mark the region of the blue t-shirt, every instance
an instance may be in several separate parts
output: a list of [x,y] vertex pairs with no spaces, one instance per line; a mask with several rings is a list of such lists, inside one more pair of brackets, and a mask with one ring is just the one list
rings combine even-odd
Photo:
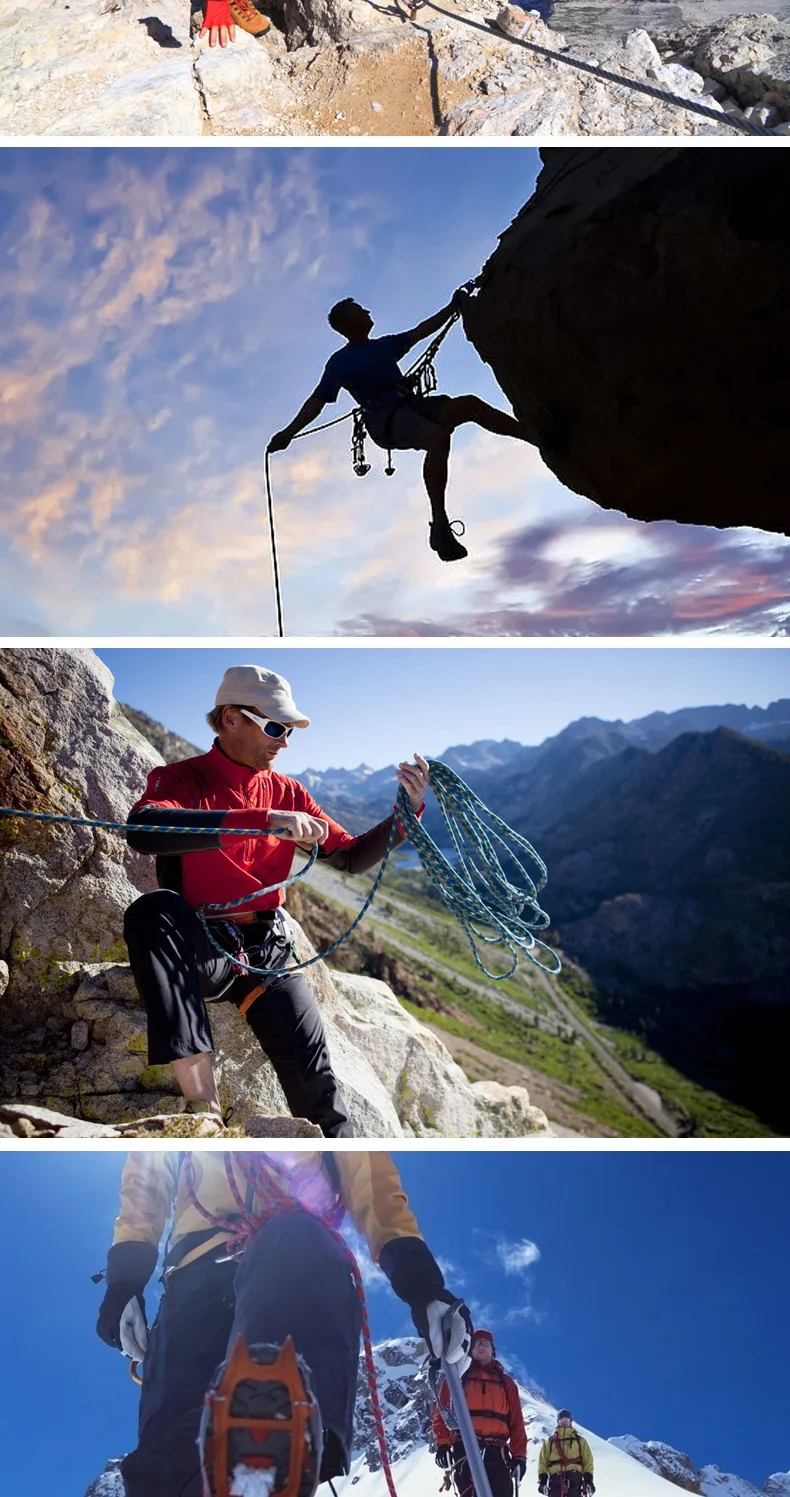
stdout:
[[347,390],[357,404],[369,408],[396,394],[407,393],[408,387],[397,363],[413,345],[410,333],[402,333],[384,337],[349,343],[332,355],[328,361],[314,394],[326,403],[336,401],[341,389]]

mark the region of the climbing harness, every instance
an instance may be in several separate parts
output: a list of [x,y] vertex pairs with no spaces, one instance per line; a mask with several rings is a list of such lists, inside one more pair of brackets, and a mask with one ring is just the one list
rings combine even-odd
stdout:
[[[304,866],[288,877],[233,901],[203,904],[196,909],[209,943],[243,973],[267,977],[300,971],[329,956],[352,935],[371,906],[388,864],[398,826],[416,851],[424,871],[467,936],[477,967],[492,981],[504,981],[515,973],[523,956],[546,973],[557,976],[561,969],[560,957],[534,933],[549,927],[550,919],[537,900],[547,881],[547,867],[529,841],[489,809],[456,772],[440,761],[428,759],[429,781],[443,818],[456,861],[451,862],[432,839],[413,810],[403,786],[399,787],[388,842],[377,875],[354,921],[338,939],[320,953],[292,966],[268,969],[255,966],[230,954],[210,930],[209,915],[230,913],[268,894],[290,886],[309,872],[319,853],[315,843]],[[205,835],[206,827],[166,827],[142,823],[121,823],[0,808],[0,815],[44,822],[82,825],[128,833],[189,834]],[[476,943],[506,949],[512,961],[506,973],[493,973],[483,964]],[[250,837],[285,835],[256,829],[230,829],[221,833]]]
[[[401,405],[430,395],[437,389],[438,379],[435,367],[435,359],[444,340],[461,315],[459,310],[453,312],[425,350],[403,376],[406,385],[401,404],[394,405],[390,421]],[[292,440],[299,440],[327,430],[348,420],[352,421],[351,449],[353,470],[358,477],[365,477],[372,466],[367,462],[365,445],[367,434],[365,423],[365,408],[359,404],[343,415],[327,422],[311,426],[296,434]],[[284,638],[284,620],[270,466],[270,452],[267,447],[264,458],[264,469],[278,636]],[[392,459],[392,449],[388,448],[385,476],[393,476],[396,471]],[[479,277],[466,282],[462,289],[471,295],[481,282]]]
[[[539,55],[592,75],[600,80],[643,93],[658,100],[713,120],[716,124],[731,126],[744,133],[771,136],[773,132],[769,128],[747,119],[739,120],[691,100],[641,81],[611,72],[597,64],[574,58],[558,50],[547,48],[524,37],[516,37],[501,31],[500,36],[517,46],[521,46]],[[401,14],[415,26],[420,26],[417,17],[420,10],[429,8],[438,14],[482,32],[490,41],[492,33],[491,27],[459,14],[446,11],[432,0],[394,0]]]
[[238,1215],[223,1218],[208,1211],[198,1199],[192,1154],[186,1153],[182,1168],[188,1204],[213,1228],[229,1234],[227,1253],[229,1257],[240,1256],[252,1238],[268,1221],[287,1211],[306,1211],[320,1221],[347,1258],[359,1304],[365,1364],[370,1401],[382,1465],[390,1497],[397,1497],[378,1392],[367,1305],[362,1276],[357,1259],[340,1231],[346,1210],[338,1197],[328,1210],[312,1210],[295,1196],[283,1182],[283,1171],[278,1169],[272,1158],[253,1153],[240,1152],[235,1155],[236,1165],[248,1188],[248,1202],[244,1199],[235,1179],[233,1160],[227,1152],[224,1159],[226,1178]]

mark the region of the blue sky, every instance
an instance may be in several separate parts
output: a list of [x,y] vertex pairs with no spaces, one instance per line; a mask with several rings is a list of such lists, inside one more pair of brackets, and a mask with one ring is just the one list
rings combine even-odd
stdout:
[[[0,515],[1,634],[268,635],[275,629],[261,462],[267,436],[292,418],[336,344],[324,316],[334,299],[353,292],[372,308],[381,333],[412,325],[445,304],[455,286],[476,273],[534,186],[539,158],[533,148],[267,147],[229,149],[7,148],[0,166],[0,455],[6,480]],[[531,448],[482,434],[460,434],[453,463],[450,509],[466,520],[472,555],[462,565],[444,566],[428,551],[418,455],[402,454],[396,479],[384,477],[382,452],[363,481],[351,472],[346,427],[295,446],[272,463],[289,634],[637,634],[787,631],[790,540],[751,530],[727,531],[628,521],[564,490]],[[457,327],[443,348],[442,388],[503,401],[488,371]]]
[[375,769],[418,751],[435,757],[450,746],[488,737],[537,744],[583,715],[628,721],[654,711],[731,702],[762,706],[790,694],[790,654],[781,647],[747,648],[578,647],[470,648],[425,645],[419,648],[295,647],[204,649],[99,648],[97,652],[114,674],[116,698],[144,711],[201,748],[209,748],[212,736],[204,720],[226,667],[251,661],[277,670],[290,681],[297,705],[311,720],[311,728],[295,733],[277,763],[282,772],[297,773],[306,768],[353,767],[364,761]]
[[[519,1376],[528,1373],[555,1403],[568,1403],[580,1422],[604,1436],[627,1433],[665,1441],[690,1454],[697,1464],[715,1463],[758,1484],[790,1463],[786,1435],[788,1312],[786,1246],[790,1222],[790,1163],[781,1153],[435,1152],[395,1155],[422,1231],[435,1254],[448,1264],[447,1280],[495,1330],[499,1354]],[[134,1440],[137,1396],[121,1357],[100,1344],[93,1331],[101,1293],[89,1276],[102,1267],[117,1205],[117,1186],[123,1156],[105,1151],[78,1153],[63,1150],[1,1153],[0,1182],[8,1230],[0,1241],[0,1274],[5,1287],[0,1395],[5,1490],[17,1497],[79,1497],[109,1456],[122,1454]],[[408,1313],[384,1285],[368,1291],[374,1340],[409,1332]],[[533,1243],[539,1255],[528,1269],[507,1273],[504,1261],[524,1244]]]

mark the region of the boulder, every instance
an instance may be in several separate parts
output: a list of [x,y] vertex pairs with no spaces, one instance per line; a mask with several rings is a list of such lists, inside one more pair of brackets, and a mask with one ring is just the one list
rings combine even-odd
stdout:
[[666,519],[716,526],[748,525],[785,533],[789,525],[784,493],[786,411],[790,402],[790,376],[784,351],[790,342],[790,302],[786,295],[787,242],[790,235],[790,156],[780,151],[546,148],[535,194],[505,233],[483,271],[482,288],[465,311],[465,330],[562,484],[601,505],[643,520]]
[[717,81],[742,106],[764,104],[775,107],[781,120],[790,119],[790,22],[770,15],[748,15],[729,18],[701,28],[687,28],[668,37],[658,37],[662,48],[670,47],[674,57],[696,71],[702,78]]

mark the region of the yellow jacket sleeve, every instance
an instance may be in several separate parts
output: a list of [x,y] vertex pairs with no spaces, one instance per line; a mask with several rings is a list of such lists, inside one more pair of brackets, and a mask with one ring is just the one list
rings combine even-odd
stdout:
[[417,1223],[411,1211],[397,1170],[389,1154],[382,1152],[338,1152],[335,1156],[343,1201],[355,1225],[367,1242],[373,1260],[377,1263],[382,1249],[388,1243],[400,1237],[421,1237]]
[[549,1459],[551,1452],[551,1440],[544,1440],[541,1449],[539,1458],[538,1471],[539,1476],[549,1474]]
[[176,1189],[180,1156],[176,1153],[147,1151],[132,1153],[128,1156],[123,1170],[120,1193],[121,1209],[115,1222],[113,1245],[131,1241],[144,1242],[158,1248],[173,1205]]
[[593,1475],[594,1473],[594,1458],[590,1447],[587,1441],[579,1435],[579,1442],[583,1466],[583,1471]]

